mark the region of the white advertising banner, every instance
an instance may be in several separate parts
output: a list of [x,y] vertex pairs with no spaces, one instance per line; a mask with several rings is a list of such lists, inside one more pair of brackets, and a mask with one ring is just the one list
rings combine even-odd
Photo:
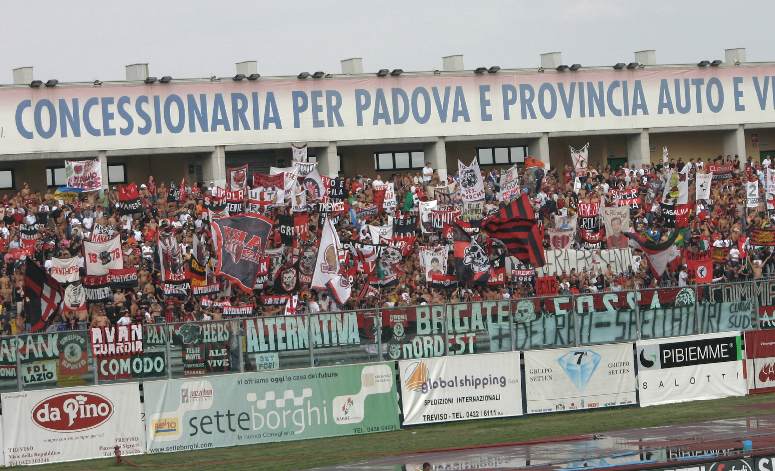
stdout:
[[514,416],[523,415],[520,379],[520,352],[504,352],[498,353],[446,357],[399,361],[404,425]]
[[123,384],[28,391],[2,394],[3,413],[2,422],[5,463],[10,466],[51,463],[109,457],[114,456],[114,446],[120,446],[122,455],[143,454],[145,447],[145,433],[137,383]]
[[638,383],[640,403],[642,407],[654,405],[746,395],[747,385],[743,373],[742,338],[739,331],[638,341],[636,344],[638,364]]
[[604,270],[608,264],[614,273],[625,273],[629,269],[637,270],[637,263],[630,248],[618,248],[616,249],[592,250],[577,250],[573,249],[555,250],[545,250],[546,265],[537,269],[539,276],[545,275],[549,276],[570,273],[573,269],[578,273],[583,271]]
[[276,79],[253,82],[174,81],[163,86],[145,86],[134,84],[70,85],[38,90],[27,87],[6,87],[0,91],[0,129],[4,129],[2,152],[6,154],[202,146],[423,137],[488,134],[575,131],[760,123],[775,122],[775,109],[764,90],[770,90],[775,68],[772,64],[748,64],[744,67],[650,67],[631,75],[612,70],[580,70],[574,73],[501,71],[496,74],[447,76],[407,75],[386,81],[380,77],[336,77],[326,80],[324,88],[318,80]]
[[636,403],[636,381],[632,347],[632,343],[623,343],[574,348],[528,351],[524,352],[525,376],[527,407],[526,413],[542,413],[630,405]]

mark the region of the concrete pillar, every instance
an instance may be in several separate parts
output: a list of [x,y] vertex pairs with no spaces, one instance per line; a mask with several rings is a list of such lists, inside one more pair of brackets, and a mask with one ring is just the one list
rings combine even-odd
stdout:
[[225,150],[225,146],[216,146],[210,156],[210,158],[204,161],[203,170],[203,176],[206,183],[213,182],[219,186],[225,186],[226,182]]
[[732,155],[730,156],[738,155],[741,161],[745,161],[747,155],[744,129],[743,125],[738,125],[736,129],[724,132],[723,137],[723,151],[724,155]]
[[633,165],[639,169],[642,165],[651,163],[650,151],[649,134],[648,130],[643,129],[639,133],[627,136],[627,149],[628,165]]
[[337,177],[341,167],[336,142],[329,142],[327,146],[321,149],[317,156],[318,166],[318,171],[321,176],[326,176],[332,178]]
[[442,182],[445,182],[447,177],[447,161],[445,139],[442,137],[438,137],[434,142],[426,144],[424,147],[425,160],[431,163],[432,168],[437,171],[439,178]]
[[363,73],[363,62],[362,58],[348,58],[340,61],[341,65],[342,74],[349,75],[357,75]]
[[446,72],[463,71],[464,69],[464,60],[462,54],[453,55],[447,56],[442,57],[442,70]]
[[550,168],[549,142],[548,133],[543,133],[539,138],[531,139],[528,145],[528,154],[544,163],[545,169],[547,172]]
[[107,151],[98,151],[97,158],[100,164],[100,168],[102,176],[102,188],[106,190],[109,186],[109,176],[107,156]]
[[33,73],[33,67],[19,67],[12,70],[13,76],[13,83],[16,85],[28,85],[34,80]]

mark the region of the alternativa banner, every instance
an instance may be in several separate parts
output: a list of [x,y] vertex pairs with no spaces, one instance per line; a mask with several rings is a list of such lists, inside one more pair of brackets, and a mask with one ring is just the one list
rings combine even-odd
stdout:
[[228,375],[196,380],[179,379],[144,383],[147,424],[148,452],[154,453],[337,436],[343,436],[398,429],[398,410],[394,366],[390,363],[375,364]]
[[114,446],[120,445],[122,455],[142,454],[145,448],[145,440],[139,391],[136,383],[127,384],[30,391],[2,394],[4,442],[6,465],[10,466],[40,464],[108,457],[114,456]]
[[455,356],[418,360],[405,360],[399,362],[402,397],[402,408],[405,425],[501,417],[518,416],[523,414],[520,380],[520,352],[505,352],[482,355],[468,356]]
[[747,390],[745,378],[743,377],[742,338],[739,331],[715,334],[697,335],[684,337],[638,341],[636,345],[639,364],[638,380],[640,393],[640,403],[642,407],[653,405],[721,398],[731,396],[744,396]]
[[616,344],[561,349],[530,351],[525,352],[525,377],[527,404],[527,413],[554,412],[636,404],[636,390],[635,373],[631,343]]

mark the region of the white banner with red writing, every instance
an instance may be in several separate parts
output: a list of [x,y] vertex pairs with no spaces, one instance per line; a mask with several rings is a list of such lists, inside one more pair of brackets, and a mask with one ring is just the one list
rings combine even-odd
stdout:
[[121,250],[121,245],[120,236],[116,235],[111,239],[106,242],[100,243],[96,243],[88,241],[83,242],[87,275],[95,275],[99,276],[108,275],[110,269],[123,269],[123,256]]
[[28,391],[2,394],[3,413],[2,420],[5,465],[12,466],[51,463],[110,457],[114,456],[114,447],[119,446],[121,455],[132,455],[144,453],[145,447],[145,437],[139,393],[137,383],[122,384]]
[[84,191],[94,191],[102,189],[102,175],[100,162],[96,159],[92,160],[74,161],[65,160],[65,171],[68,187],[73,188],[80,189]]

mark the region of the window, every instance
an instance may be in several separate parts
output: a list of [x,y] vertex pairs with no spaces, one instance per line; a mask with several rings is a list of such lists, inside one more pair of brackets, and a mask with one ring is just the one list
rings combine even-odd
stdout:
[[518,163],[523,163],[527,154],[527,146],[515,146],[513,147],[485,147],[477,148],[477,158],[480,165],[508,165]]
[[108,184],[119,183],[126,183],[126,173],[125,164],[115,164],[111,165],[108,165]]
[[46,168],[46,181],[48,187],[57,187],[62,186],[67,184],[67,180],[64,166],[60,167],[52,167]]
[[0,170],[0,189],[15,189],[15,174],[13,170]]
[[399,151],[397,152],[380,152],[374,154],[375,170],[403,170],[420,169],[424,167],[425,163],[424,151]]

